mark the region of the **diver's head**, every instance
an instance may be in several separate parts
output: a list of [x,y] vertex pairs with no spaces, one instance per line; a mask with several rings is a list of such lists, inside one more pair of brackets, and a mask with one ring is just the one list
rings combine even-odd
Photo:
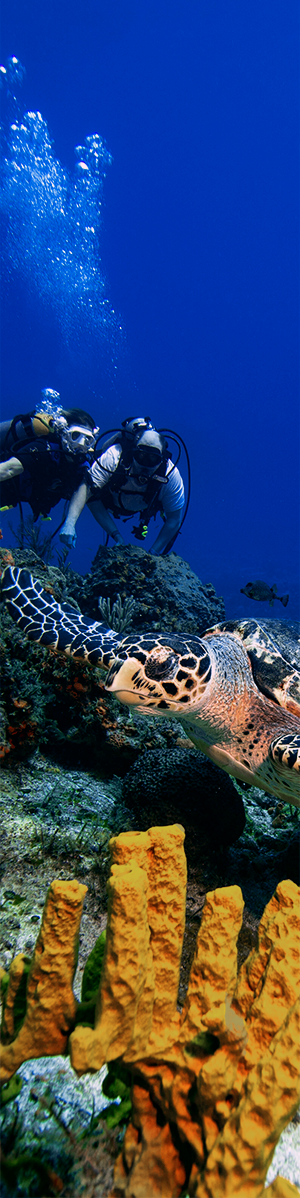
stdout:
[[92,416],[81,408],[63,409],[60,403],[60,396],[58,392],[50,388],[45,388],[42,392],[42,400],[33,417],[32,424],[36,436],[50,435],[53,439],[58,439],[64,452],[73,455],[80,454],[84,457],[89,453],[93,453],[99,431]]
[[144,431],[153,428],[152,424],[148,416],[142,416],[128,418],[122,422],[122,428],[128,440],[134,441]]
[[138,439],[134,447],[133,456],[134,471],[147,477],[151,477],[162,464],[166,446],[165,438],[152,427],[146,429]]
[[93,453],[100,428],[96,426],[92,416],[88,413],[81,409],[73,408],[75,409],[61,410],[61,414],[55,422],[55,426],[58,433],[62,448],[67,454],[86,456],[86,454]]

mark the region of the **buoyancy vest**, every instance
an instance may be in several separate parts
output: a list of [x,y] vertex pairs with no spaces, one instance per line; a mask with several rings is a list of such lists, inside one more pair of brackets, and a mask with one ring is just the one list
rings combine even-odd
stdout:
[[[115,437],[111,444],[121,446],[121,457],[115,470],[111,473],[107,483],[101,490],[101,500],[106,508],[110,509],[113,515],[128,519],[134,515],[134,511],[130,511],[124,505],[122,499],[122,493],[126,484],[130,483],[130,472],[134,455],[134,442],[129,443],[127,438],[123,436],[121,431],[119,438]],[[166,472],[170,455],[166,447],[158,472],[151,476],[141,488],[141,495],[143,499],[143,517],[147,523],[151,517],[155,517],[161,506],[160,495],[162,486],[167,483]],[[135,498],[138,494],[138,487],[132,487],[132,492],[127,484],[126,489],[126,495],[134,494]],[[139,477],[143,478],[142,467],[140,476],[135,474],[134,479],[138,482]]]
[[57,443],[42,438],[38,438],[34,441],[19,444],[18,456],[23,468],[23,473],[11,479],[5,480],[1,486],[1,501],[13,506],[25,501],[30,504],[35,520],[41,514],[46,517],[52,508],[62,499],[69,500],[83,480],[88,463],[86,460],[80,461],[64,454]]

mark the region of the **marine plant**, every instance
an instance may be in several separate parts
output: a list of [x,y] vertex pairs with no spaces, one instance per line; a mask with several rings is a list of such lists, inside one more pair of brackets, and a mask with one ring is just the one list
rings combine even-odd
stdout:
[[136,603],[132,595],[127,597],[122,600],[119,592],[115,601],[112,606],[110,597],[106,598],[99,595],[98,606],[103,619],[114,631],[119,632],[126,631],[131,627],[133,615],[136,607]]
[[[285,1198],[298,1192],[291,1184],[279,1178],[266,1190],[265,1179],[279,1135],[293,1116],[299,1101],[299,997],[300,963],[299,888],[289,880],[281,882],[266,907],[258,930],[258,944],[237,973],[237,938],[242,923],[243,899],[239,886],[221,887],[207,894],[184,1006],[181,1012],[176,1004],[184,927],[186,888],[186,863],[183,845],[184,831],[180,824],[141,832],[122,833],[110,841],[112,861],[108,890],[108,922],[100,985],[96,999],[94,1027],[76,1021],[81,1016],[72,989],[81,908],[86,888],[75,882],[56,881],[51,885],[28,979],[26,1014],[18,1034],[2,1047],[1,1079],[6,1082],[25,1057],[56,1053],[68,1046],[76,1073],[98,1070],[106,1060],[132,1072],[132,1115],[116,1165],[111,1198],[175,1198],[188,1193],[191,1198],[272,1198]],[[11,966],[5,1009],[13,1013],[16,975],[16,962]]]
[[[42,517],[35,521],[33,514],[21,520],[15,530],[11,523],[9,523],[10,530],[19,549],[30,549],[35,553],[43,560],[48,563],[53,559],[54,555],[52,538],[50,533],[45,531],[43,526],[44,522]],[[51,517],[47,517],[45,521],[51,520]]]

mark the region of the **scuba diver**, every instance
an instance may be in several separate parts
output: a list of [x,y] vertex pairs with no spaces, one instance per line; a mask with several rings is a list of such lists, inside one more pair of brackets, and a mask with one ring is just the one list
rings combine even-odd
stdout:
[[30,504],[35,522],[40,515],[47,517],[51,509],[63,499],[69,500],[78,489],[85,476],[86,469],[90,464],[99,430],[90,414],[78,408],[64,410],[59,403],[59,393],[48,388],[43,391],[41,405],[34,411],[16,416],[11,420],[0,424],[0,465],[1,511],[19,506],[22,519],[22,505],[24,501]]
[[139,525],[133,528],[134,536],[142,541],[147,534],[149,520],[160,512],[163,519],[163,525],[150,551],[153,554],[165,554],[171,548],[183,522],[185,501],[183,481],[176,464],[172,462],[165,436],[152,425],[148,416],[125,419],[120,430],[113,430],[115,434],[102,448],[101,454],[86,471],[86,476],[70,503],[66,520],[60,532],[60,540],[70,547],[76,544],[75,525],[86,503],[94,517],[106,533],[117,545],[125,542],[112,517],[127,520],[136,513],[142,514]]

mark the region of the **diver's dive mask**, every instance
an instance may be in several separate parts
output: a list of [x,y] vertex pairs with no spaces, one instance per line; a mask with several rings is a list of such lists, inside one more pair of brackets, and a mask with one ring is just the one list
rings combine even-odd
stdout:
[[61,443],[63,450],[74,455],[79,454],[83,455],[88,453],[92,453],[95,447],[97,436],[99,432],[99,428],[89,429],[74,424],[61,429],[60,434]]
[[133,463],[136,468],[134,472],[143,475],[147,478],[152,476],[162,463],[162,456],[158,449],[149,447],[145,448],[140,448],[136,447],[134,450]]
[[154,448],[146,447],[139,447],[137,446],[134,451],[134,459],[139,465],[150,469],[153,468],[155,469],[162,461],[162,457],[161,453],[158,449]]
[[146,479],[152,477],[155,472],[162,464],[165,444],[164,440],[153,427],[144,431],[137,441],[133,451],[133,464],[135,473],[139,473]]

